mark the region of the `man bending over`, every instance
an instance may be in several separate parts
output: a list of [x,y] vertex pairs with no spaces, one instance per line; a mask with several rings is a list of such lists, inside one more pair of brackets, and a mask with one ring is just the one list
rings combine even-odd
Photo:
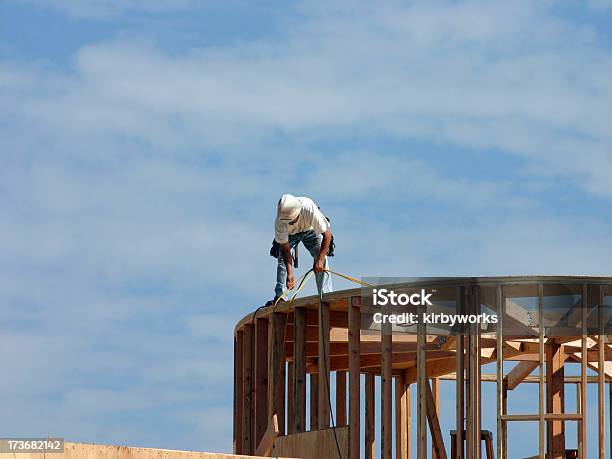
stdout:
[[330,250],[333,238],[330,222],[322,213],[318,207],[309,197],[296,197],[290,194],[283,194],[278,203],[275,224],[275,242],[278,246],[277,265],[277,276],[274,301],[283,294],[285,286],[289,289],[293,288],[295,280],[291,250],[297,246],[300,240],[313,257],[313,268],[319,293],[332,292],[332,284],[330,274],[324,271],[328,266],[327,254],[331,255]]

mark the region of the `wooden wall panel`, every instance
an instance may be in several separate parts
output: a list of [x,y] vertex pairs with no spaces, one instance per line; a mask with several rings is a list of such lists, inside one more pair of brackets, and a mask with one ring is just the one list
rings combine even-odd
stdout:
[[[338,447],[339,445],[341,457],[345,458],[348,457],[348,427],[339,427],[335,429],[335,437],[333,428],[293,434],[282,437],[278,437],[275,441],[271,454],[272,457],[282,456],[287,457],[309,459],[328,459],[338,458]],[[338,446],[336,444],[336,437],[338,441]]]

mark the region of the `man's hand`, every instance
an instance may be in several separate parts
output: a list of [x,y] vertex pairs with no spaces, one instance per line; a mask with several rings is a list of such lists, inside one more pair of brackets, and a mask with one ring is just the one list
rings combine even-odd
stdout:
[[293,270],[293,260],[291,256],[290,247],[290,243],[281,243],[281,248],[283,260],[285,264],[287,272],[287,279],[286,284],[288,289],[293,289],[295,282]]
[[332,235],[331,231],[329,229],[322,234],[323,238],[320,250],[318,255],[313,264],[313,272],[318,273],[324,271],[325,265],[325,257],[328,253],[331,241]]
[[290,290],[294,287],[295,283],[294,275],[292,271],[292,270],[287,272],[287,280],[286,284],[288,289]]
[[313,265],[313,269],[315,273],[318,273],[323,271],[325,267],[324,257],[323,259],[319,258],[317,258],[314,263]]

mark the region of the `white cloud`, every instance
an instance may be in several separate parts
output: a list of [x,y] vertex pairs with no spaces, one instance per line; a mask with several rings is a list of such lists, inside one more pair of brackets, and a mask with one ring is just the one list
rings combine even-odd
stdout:
[[591,31],[553,16],[542,4],[531,2],[490,3],[477,1],[458,4],[444,2],[370,6],[361,11],[339,5],[324,6],[308,3],[301,6],[306,21],[290,32],[283,43],[263,41],[224,48],[201,49],[170,56],[151,44],[120,41],[83,47],[76,58],[74,74],[52,74],[53,89],[41,90],[40,82],[9,107],[22,119],[71,141],[82,151],[81,139],[117,136],[169,151],[218,146],[242,150],[270,138],[278,133],[322,139],[331,135],[364,138],[380,135],[398,139],[414,139],[486,150],[500,150],[541,162],[547,171],[567,179],[579,175],[576,185],[596,194],[612,196],[612,188],[602,180],[602,171],[611,167],[609,119],[612,114],[612,84],[605,77],[612,69],[612,53],[599,45]]

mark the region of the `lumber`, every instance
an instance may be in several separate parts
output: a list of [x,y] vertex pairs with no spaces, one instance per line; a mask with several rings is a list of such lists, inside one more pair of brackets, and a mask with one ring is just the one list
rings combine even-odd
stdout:
[[233,404],[234,408],[234,421],[233,452],[236,454],[242,454],[242,430],[243,408],[244,393],[243,370],[243,330],[238,330],[235,335],[234,350],[235,355],[234,360],[234,400]]
[[439,421],[435,399],[430,386],[428,382],[426,382],[426,394],[427,416],[432,442],[432,447],[435,452],[438,459],[447,459],[447,457]]
[[[579,457],[584,458],[588,457],[587,436],[587,396],[588,389],[587,382],[587,362],[588,358],[586,358],[587,350],[587,340],[586,331],[588,296],[588,289],[587,284],[583,284],[582,289],[582,295],[581,299],[582,303],[582,340],[581,338],[582,355],[586,357],[581,360],[581,385],[582,389],[581,394],[581,413],[583,417],[579,425],[579,429],[581,449]],[[599,372],[603,370],[603,368],[598,368]]]
[[253,327],[250,323],[244,326],[243,351],[243,391],[244,395],[243,402],[242,437],[242,450],[243,454],[252,454],[254,449],[253,444],[253,421],[254,409],[253,397],[254,393],[253,374],[253,350],[252,346],[253,342]]
[[268,386],[269,390],[268,401],[268,413],[272,413],[277,414],[280,433],[284,435],[284,407],[285,385],[284,373],[285,365],[285,348],[284,344],[287,315],[281,312],[275,312],[270,315],[269,331],[268,358]]
[[360,305],[361,307],[361,297],[357,295],[350,298],[348,319],[349,318],[348,338],[349,348],[349,421],[349,433],[348,447],[350,459],[360,459],[360,380],[361,370],[359,365],[360,359],[360,338],[361,316]]
[[545,378],[545,344],[543,316],[543,285],[539,282],[538,287],[539,294],[538,295],[538,329],[539,337],[538,341],[539,351],[539,397],[539,418],[538,422],[539,438],[539,455],[540,459],[545,459],[546,446],[545,443],[545,384],[544,386]]
[[[563,414],[565,410],[564,395],[564,364],[563,349],[560,344],[552,343],[546,343],[546,412],[552,414]],[[565,423],[561,420],[552,420],[548,419],[546,432],[547,436],[547,445],[548,457],[551,459],[565,459]]]
[[[497,441],[496,443],[497,455],[499,459],[504,458],[506,455],[504,440],[504,431],[505,423],[501,418],[505,413],[504,409],[505,401],[504,399],[506,383],[504,379],[504,332],[503,327],[505,308],[505,299],[503,296],[501,285],[496,285],[496,308],[498,312],[498,320],[496,334],[496,375],[496,398],[497,420],[496,426],[497,430]],[[481,382],[483,376],[481,372],[480,378]],[[489,455],[488,449],[486,454]]]
[[295,341],[293,349],[294,364],[293,367],[294,372],[293,385],[293,402],[292,425],[293,423],[292,433],[298,433],[306,430],[306,355],[305,351],[306,339],[305,333],[306,321],[306,312],[304,308],[296,308],[294,312],[295,330]]
[[287,434],[291,434],[295,433],[293,429],[293,424],[292,419],[295,407],[294,406],[294,393],[293,388],[295,384],[294,379],[295,375],[294,366],[294,362],[288,362],[286,367],[287,375],[287,395],[286,393],[287,407],[286,411],[287,413]]
[[375,378],[375,374],[368,373],[365,377],[365,457],[367,459],[374,459],[375,455]]
[[403,459],[410,458],[410,386],[406,382],[405,375],[402,374],[396,378],[395,404],[396,426],[396,459]]
[[330,352],[329,348],[330,342],[330,329],[329,318],[330,316],[329,303],[321,302],[319,310],[318,361],[318,429],[324,429],[330,426],[330,403],[329,392],[331,387],[330,380]]
[[[439,378],[431,378],[431,388],[433,395],[433,399],[437,418],[439,419],[440,411],[440,385],[439,387],[440,382]],[[432,459],[439,459],[437,452],[437,448],[432,444]]]
[[310,430],[318,430],[318,398],[319,390],[318,392],[319,379],[317,373],[309,373],[310,402]]
[[335,429],[328,428],[328,429],[309,431],[285,436],[279,436],[276,440],[270,456],[274,457],[313,459],[334,459],[342,457],[343,459],[347,457],[348,431],[348,427],[339,427]]
[[381,376],[381,455],[382,459],[392,459],[392,424],[393,420],[392,413],[392,362],[391,358],[392,352],[392,342],[391,325],[387,323],[381,329],[382,336],[381,345],[381,363],[382,367]]
[[528,376],[539,366],[539,362],[528,361],[524,361],[518,363],[505,377],[507,385],[508,390],[513,390]]
[[[457,330],[458,335],[456,341],[455,376],[456,405],[455,408],[455,423],[456,435],[454,443],[451,447],[451,451],[454,446],[455,454],[452,459],[464,459],[464,432],[465,410],[465,380],[464,382],[465,373],[464,369],[465,363],[465,356],[464,349],[465,345],[464,332],[461,330]],[[466,299],[464,286],[460,286],[456,288],[455,297],[456,307],[459,314],[465,313],[465,305]]]
[[[598,429],[599,451],[599,459],[605,459],[605,438],[606,434],[605,415],[605,376],[603,371],[598,371]],[[606,346],[607,337],[604,333],[604,314],[605,286],[599,286],[597,306],[598,318],[598,342],[597,346],[598,352],[598,369],[604,368],[605,363],[604,361],[605,357],[604,353]]]
[[337,426],[342,426],[346,425],[347,421],[347,371],[337,371],[336,374],[336,403],[335,420]]
[[[418,401],[417,418],[417,459],[427,459],[427,430],[426,426],[427,420],[427,390],[428,386],[427,377],[427,367],[425,346],[426,344],[426,326],[423,320],[419,320],[417,327],[417,339],[418,349],[416,375]],[[425,307],[420,306],[417,312],[422,319],[425,310]]]
[[268,410],[268,330],[269,319],[265,318],[257,318],[255,324],[255,384],[254,403],[255,435],[254,440],[256,445],[259,444],[268,426],[269,421]]
[[256,456],[262,456],[266,457],[270,455],[275,440],[279,435],[279,431],[278,418],[276,414],[274,414],[269,421],[268,425],[256,450],[255,453]]

